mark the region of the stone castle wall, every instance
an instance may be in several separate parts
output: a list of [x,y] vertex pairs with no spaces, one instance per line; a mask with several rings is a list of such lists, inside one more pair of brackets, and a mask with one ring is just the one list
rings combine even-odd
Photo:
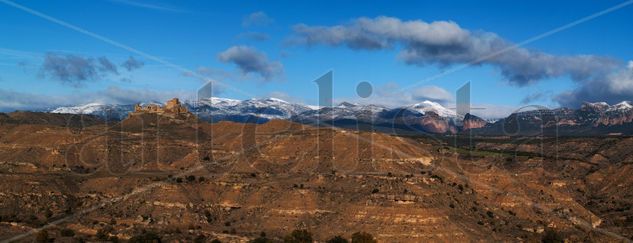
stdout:
[[181,104],[178,98],[174,98],[168,101],[167,101],[165,105],[161,106],[157,104],[151,104],[143,106],[136,104],[134,108],[134,111],[130,113],[130,115],[149,114],[155,114],[167,116],[175,118],[182,116],[190,116],[191,114],[186,107]]

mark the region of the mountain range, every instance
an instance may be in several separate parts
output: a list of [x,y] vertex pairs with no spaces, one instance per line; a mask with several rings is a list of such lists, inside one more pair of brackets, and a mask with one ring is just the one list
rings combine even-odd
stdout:
[[[392,132],[402,131],[441,134],[471,133],[477,135],[511,136],[560,135],[604,135],[633,134],[633,103],[625,101],[612,105],[603,102],[585,103],[578,109],[564,108],[548,109],[544,107],[533,107],[513,113],[507,117],[491,122],[471,114],[458,118],[455,111],[447,108],[436,102],[426,101],[411,105],[393,108],[379,105],[356,104],[344,102],[332,107],[318,107],[289,102],[275,98],[239,100],[214,97],[192,101],[185,101],[183,105],[202,120],[211,122],[226,121],[257,123],[264,123],[274,119],[287,120],[308,124],[322,122],[341,127],[353,127],[382,130]],[[107,120],[123,120],[134,108],[134,104],[117,105],[97,103],[84,104],[86,105],[61,107],[49,110],[50,113],[94,115]]]

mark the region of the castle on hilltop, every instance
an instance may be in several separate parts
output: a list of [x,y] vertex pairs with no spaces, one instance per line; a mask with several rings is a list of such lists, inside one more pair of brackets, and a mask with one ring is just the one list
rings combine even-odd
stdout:
[[156,104],[150,104],[143,106],[136,104],[133,112],[129,112],[131,116],[135,115],[146,114],[155,114],[165,116],[172,118],[187,118],[192,115],[187,108],[180,102],[178,98],[174,98],[168,101],[167,101],[165,105],[163,106]]

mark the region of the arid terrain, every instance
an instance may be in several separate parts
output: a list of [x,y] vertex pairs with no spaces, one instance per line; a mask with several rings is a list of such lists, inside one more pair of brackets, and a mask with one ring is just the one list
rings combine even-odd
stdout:
[[316,127],[275,120],[259,125],[228,122],[211,123],[199,122],[195,118],[175,119],[155,114],[139,114],[120,122],[104,123],[95,117],[19,112],[0,115],[0,240],[31,242],[45,231],[48,238],[63,242],[126,240],[145,232],[152,232],[164,240],[244,242],[257,238],[264,232],[269,240],[280,240],[295,229],[307,229],[316,241],[324,242],[337,234],[349,239],[352,233],[362,231],[370,233],[380,242],[434,242],[567,240],[571,241],[616,242],[633,240],[632,186],[633,138],[626,137],[560,138],[520,137],[401,136],[384,133]]

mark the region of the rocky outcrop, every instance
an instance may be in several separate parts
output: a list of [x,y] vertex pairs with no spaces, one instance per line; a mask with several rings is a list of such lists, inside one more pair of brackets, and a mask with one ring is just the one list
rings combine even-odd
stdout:
[[420,125],[426,132],[442,134],[447,133],[453,134],[457,132],[457,128],[453,122],[453,120],[448,118],[439,116],[436,112],[427,112],[420,121]]
[[489,123],[483,119],[476,116],[472,115],[469,113],[468,113],[464,116],[463,123],[463,130],[468,130],[472,129],[481,128],[487,125]]
[[161,106],[157,104],[150,104],[143,106],[136,104],[133,112],[130,112],[130,116],[145,114],[155,114],[172,118],[187,118],[192,116],[188,109],[180,102],[178,98],[174,98],[168,101],[167,101],[165,105]]

